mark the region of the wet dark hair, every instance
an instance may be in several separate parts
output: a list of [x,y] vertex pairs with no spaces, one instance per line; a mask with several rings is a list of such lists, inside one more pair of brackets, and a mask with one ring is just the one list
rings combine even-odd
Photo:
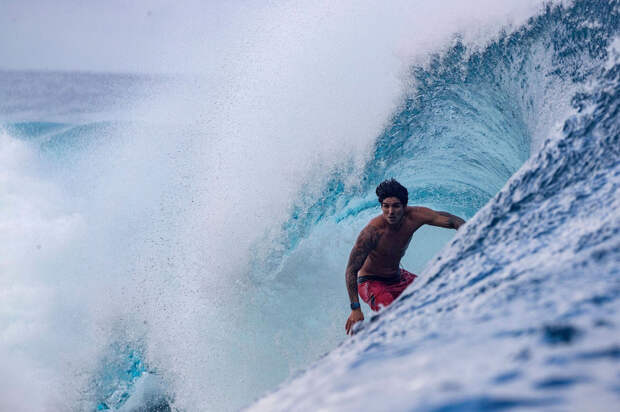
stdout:
[[382,182],[377,186],[376,190],[376,194],[380,203],[382,203],[385,198],[391,197],[395,197],[399,199],[403,205],[406,205],[408,201],[408,190],[393,178]]

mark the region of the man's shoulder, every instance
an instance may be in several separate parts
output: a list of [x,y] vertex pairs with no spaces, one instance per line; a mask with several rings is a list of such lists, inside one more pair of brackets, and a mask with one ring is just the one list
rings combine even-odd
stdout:
[[381,236],[385,230],[386,224],[384,220],[380,214],[379,216],[372,218],[366,226],[362,229],[361,234],[367,236]]
[[374,217],[362,230],[358,238],[358,243],[361,239],[361,241],[366,242],[370,245],[370,244],[374,245],[379,239],[382,235],[383,231],[381,221]]
[[415,217],[416,215],[419,211],[419,207],[417,206],[407,206],[406,209],[406,217],[411,218]]
[[379,215],[373,218],[372,218],[366,227],[369,228],[376,229],[380,230],[384,228],[386,225],[385,219],[381,216],[383,215]]
[[419,221],[424,221],[428,219],[429,213],[432,213],[432,210],[426,207],[418,206],[407,206],[407,217],[408,219],[417,223]]
[[422,215],[427,214],[432,211],[432,210],[426,207],[420,206],[407,206],[407,215],[410,216]]

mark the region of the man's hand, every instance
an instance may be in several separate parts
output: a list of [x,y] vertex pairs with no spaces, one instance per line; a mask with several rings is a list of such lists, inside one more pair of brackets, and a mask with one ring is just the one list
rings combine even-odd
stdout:
[[348,334],[353,334],[352,328],[354,324],[360,321],[363,321],[364,319],[363,313],[362,313],[361,309],[356,309],[352,311],[347,321],[345,327],[347,335]]

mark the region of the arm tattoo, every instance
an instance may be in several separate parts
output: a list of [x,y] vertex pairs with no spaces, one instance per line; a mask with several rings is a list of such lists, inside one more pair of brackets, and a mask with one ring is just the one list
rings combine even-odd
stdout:
[[439,211],[438,214],[442,216],[447,217],[449,220],[449,227],[451,228],[458,229],[464,222],[464,220],[458,217],[447,212],[443,212]]
[[368,255],[376,246],[380,237],[380,232],[375,226],[367,226],[360,234],[350,254],[346,270],[346,280],[348,292],[351,302],[358,301],[357,276],[358,271],[360,270]]

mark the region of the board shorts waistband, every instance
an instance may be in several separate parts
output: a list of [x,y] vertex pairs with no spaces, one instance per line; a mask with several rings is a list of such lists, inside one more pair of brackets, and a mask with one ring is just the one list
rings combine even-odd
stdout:
[[400,268],[398,274],[392,277],[386,277],[374,275],[358,276],[357,283],[360,284],[370,281],[378,281],[382,282],[386,284],[396,284],[402,282],[402,276]]

